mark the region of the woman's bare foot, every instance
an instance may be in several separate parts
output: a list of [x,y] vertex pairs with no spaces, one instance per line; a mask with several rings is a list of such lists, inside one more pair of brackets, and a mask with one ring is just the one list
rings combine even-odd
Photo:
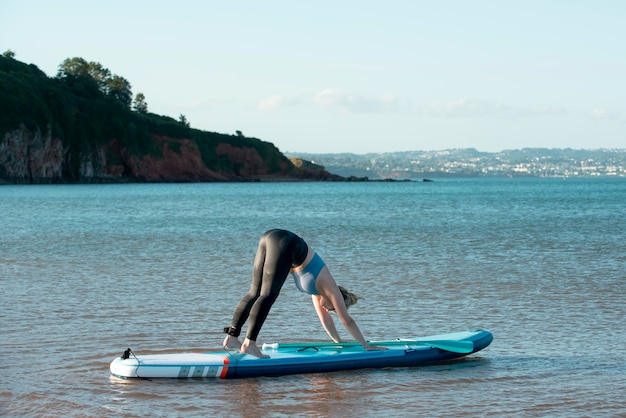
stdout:
[[270,356],[262,353],[258,347],[257,346],[255,341],[250,340],[246,338],[241,346],[241,352],[247,354],[260,358],[270,358]]
[[242,346],[242,344],[237,337],[232,336],[228,334],[223,343],[223,347],[228,350],[241,350]]

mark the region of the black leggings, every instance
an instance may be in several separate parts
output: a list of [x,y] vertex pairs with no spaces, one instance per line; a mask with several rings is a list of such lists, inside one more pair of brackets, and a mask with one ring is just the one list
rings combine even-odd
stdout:
[[250,319],[249,327],[246,335],[248,339],[255,341],[289,273],[290,269],[303,263],[307,255],[308,247],[305,241],[294,233],[284,230],[274,229],[267,232],[261,237],[254,262],[252,281],[249,291],[239,302],[234,313],[230,328],[226,329],[228,334],[238,337],[241,333],[241,329],[246,320]]

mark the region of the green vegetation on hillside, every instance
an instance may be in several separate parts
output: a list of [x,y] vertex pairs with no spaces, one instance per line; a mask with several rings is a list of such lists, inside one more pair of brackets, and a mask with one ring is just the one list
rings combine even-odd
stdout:
[[[32,131],[51,131],[53,136],[61,140],[67,152],[67,171],[64,175],[68,181],[78,181],[80,165],[84,158],[92,154],[98,145],[106,145],[115,139],[132,154],[139,157],[150,155],[158,157],[161,151],[154,145],[153,136],[162,136],[177,139],[191,139],[197,144],[204,164],[213,171],[237,174],[241,168],[236,166],[227,155],[216,155],[216,145],[225,143],[237,148],[253,148],[261,155],[271,172],[280,172],[282,164],[290,165],[288,160],[273,144],[241,135],[228,135],[203,131],[191,128],[182,114],[180,121],[148,112],[145,97],[142,93],[137,94],[131,110],[132,95],[130,83],[122,77],[113,74],[99,63],[77,58],[67,59],[60,65],[56,77],[49,77],[35,65],[22,63],[14,58],[14,53],[7,51],[0,59],[0,141],[5,134],[23,126]],[[176,151],[177,144],[173,144],[170,149]],[[109,159],[116,158],[110,154]]]

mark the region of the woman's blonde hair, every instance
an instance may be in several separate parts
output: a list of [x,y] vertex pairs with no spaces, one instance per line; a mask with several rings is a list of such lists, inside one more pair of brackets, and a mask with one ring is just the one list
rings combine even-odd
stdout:
[[352,305],[356,304],[359,299],[364,299],[357,295],[348,291],[348,290],[341,286],[337,286],[342,294],[346,307],[348,310]]

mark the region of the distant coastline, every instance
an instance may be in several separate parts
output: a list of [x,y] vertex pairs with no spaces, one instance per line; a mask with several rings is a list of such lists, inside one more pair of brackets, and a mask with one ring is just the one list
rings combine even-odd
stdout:
[[489,153],[470,148],[435,151],[413,151],[360,154],[345,153],[337,154],[325,154],[301,153],[297,155],[325,168],[330,173],[342,176],[368,177],[372,179],[407,179],[461,177],[626,177],[626,149],[604,149],[590,150],[530,148]]

